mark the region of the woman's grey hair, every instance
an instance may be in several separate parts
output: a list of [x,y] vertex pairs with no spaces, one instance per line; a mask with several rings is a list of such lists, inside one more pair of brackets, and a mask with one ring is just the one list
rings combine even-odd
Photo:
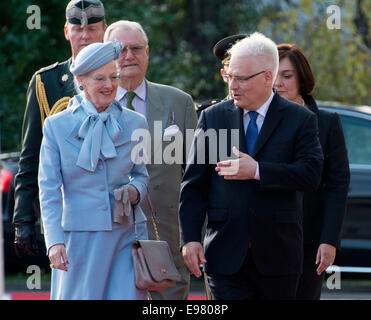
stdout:
[[260,33],[256,32],[249,36],[239,41],[228,50],[228,53],[232,56],[250,56],[263,57],[264,59],[263,63],[267,66],[267,70],[271,70],[273,74],[273,82],[277,75],[279,64],[279,57],[278,50],[276,44],[272,40]]
[[142,35],[147,47],[148,47],[149,41],[147,36],[142,26],[137,22],[126,20],[121,20],[113,23],[106,29],[104,37],[104,42],[108,41],[112,41],[116,39],[110,39],[110,36],[113,31],[117,29],[128,30],[136,30],[140,31]]

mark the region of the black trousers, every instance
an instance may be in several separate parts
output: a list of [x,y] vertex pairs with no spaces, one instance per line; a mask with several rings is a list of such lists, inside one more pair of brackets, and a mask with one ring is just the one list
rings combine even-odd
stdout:
[[224,275],[208,274],[208,281],[211,293],[214,300],[291,300],[295,299],[299,276],[299,275],[270,276],[266,276],[259,273],[252,258],[250,249],[240,270],[236,274],[230,275]]
[[325,271],[319,276],[317,275],[316,270],[318,266],[315,263],[318,246],[304,246],[304,255],[303,272],[299,280],[299,284],[297,292],[297,299],[302,300],[318,300],[320,299],[322,287],[325,275]]

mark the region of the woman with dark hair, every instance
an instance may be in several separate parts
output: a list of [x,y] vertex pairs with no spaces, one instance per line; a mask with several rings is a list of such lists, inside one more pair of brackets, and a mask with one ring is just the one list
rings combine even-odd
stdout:
[[278,44],[278,48],[280,61],[278,74],[274,86],[282,97],[302,105],[317,114],[318,119],[319,137],[324,156],[324,161],[321,182],[317,190],[303,194],[304,265],[303,273],[298,284],[297,299],[320,299],[322,285],[326,269],[333,264],[336,254],[336,250],[340,248],[341,231],[343,223],[346,206],[348,188],[350,179],[349,166],[345,141],[340,119],[338,114],[320,110],[311,94],[315,84],[315,78],[309,62],[302,50],[294,44]]

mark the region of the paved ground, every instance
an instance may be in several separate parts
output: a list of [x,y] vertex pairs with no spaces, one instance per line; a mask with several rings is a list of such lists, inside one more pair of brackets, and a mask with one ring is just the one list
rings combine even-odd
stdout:
[[[324,282],[321,299],[326,300],[371,300],[371,280],[347,279],[341,281],[339,290],[335,288],[331,290],[327,287],[327,281]],[[18,280],[17,277],[11,277],[6,282],[5,288],[8,299],[19,300],[17,299],[26,300],[43,300],[49,298],[50,282],[46,281],[47,277],[44,276],[41,282],[41,289],[28,290],[27,285],[27,278],[20,276]],[[189,300],[201,300],[205,299],[205,291],[203,279],[192,277],[190,295]]]
[[[325,281],[323,287],[322,291],[321,300],[371,300],[371,280],[350,279],[346,279],[341,281],[340,286],[340,290],[335,288],[330,290],[327,286],[327,281]],[[197,295],[204,295],[205,290],[204,287],[204,282],[200,279],[192,278],[191,287],[191,293]],[[332,283],[330,280],[330,287]]]

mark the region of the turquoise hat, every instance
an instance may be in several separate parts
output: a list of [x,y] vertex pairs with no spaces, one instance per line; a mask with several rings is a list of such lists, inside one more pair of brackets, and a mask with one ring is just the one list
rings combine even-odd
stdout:
[[117,41],[109,41],[111,42],[99,43],[94,43],[89,45],[85,47],[80,51],[71,65],[70,68],[71,73],[76,76],[83,75],[100,67],[106,64],[112,60],[116,60],[120,57],[123,45]]

